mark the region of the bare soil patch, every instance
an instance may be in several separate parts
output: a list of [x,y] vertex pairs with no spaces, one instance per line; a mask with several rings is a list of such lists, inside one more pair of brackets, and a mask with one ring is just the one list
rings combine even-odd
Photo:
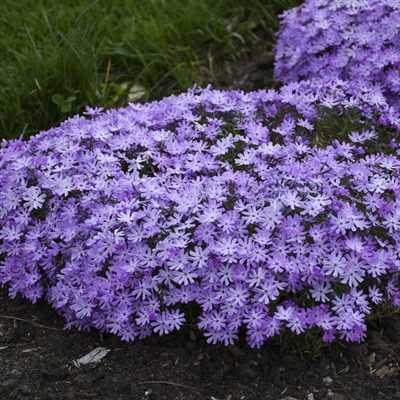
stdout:
[[[297,355],[281,351],[276,344],[268,344],[257,350],[249,348],[244,341],[229,347],[208,345],[199,333],[192,330],[192,335],[178,332],[161,338],[154,336],[148,339],[131,343],[123,342],[113,335],[101,335],[97,332],[63,331],[63,320],[43,300],[34,305],[20,299],[9,300],[3,290],[1,303],[0,332],[0,399],[21,400],[79,399],[120,400],[137,399],[150,400],[173,399],[191,400],[216,399],[220,400],[299,399],[315,399],[347,400],[374,399],[391,400],[400,397],[400,315],[395,315],[370,328],[367,342],[360,344],[334,344],[315,359],[302,359]],[[109,353],[97,363],[78,365],[76,361],[97,347],[109,349]]]

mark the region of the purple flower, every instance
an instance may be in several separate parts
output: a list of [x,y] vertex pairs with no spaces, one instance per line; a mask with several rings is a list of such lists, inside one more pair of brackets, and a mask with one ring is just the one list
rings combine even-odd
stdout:
[[379,290],[375,285],[368,288],[369,296],[374,304],[378,304],[382,302],[383,298],[383,296],[380,290]]
[[255,300],[263,304],[267,305],[272,301],[277,299],[279,295],[279,289],[282,290],[286,285],[283,283],[278,282],[272,278],[268,278],[270,279],[263,280],[254,288]]
[[40,189],[36,187],[29,187],[25,192],[23,196],[23,200],[25,201],[25,207],[27,207],[29,211],[36,209],[41,208],[46,198],[45,194],[41,193]]
[[326,275],[331,275],[336,278],[342,275],[344,270],[345,262],[342,252],[338,251],[330,253],[323,262],[323,270]]
[[282,330],[282,324],[281,319],[275,316],[273,317],[267,317],[264,323],[263,324],[263,329],[265,337],[265,338],[269,338],[278,335]]
[[329,294],[333,292],[333,291],[329,282],[330,281],[316,281],[318,280],[314,281],[313,282],[312,288],[310,288],[310,291],[312,298],[319,302],[325,303],[325,302],[329,301]]
[[[382,92],[392,104],[397,105],[400,91],[398,66],[400,62],[399,33],[398,27],[400,19],[399,7],[395,3],[372,0],[365,2],[339,2],[333,6],[330,2],[317,0],[307,0],[301,6],[285,11],[282,16],[281,27],[277,33],[275,75],[279,79],[286,83],[302,79],[321,79],[328,80],[334,78],[353,81],[360,90],[370,86],[368,98],[371,104],[378,104],[385,101]],[[328,94],[322,99],[326,107],[335,107],[341,102],[338,98]]]
[[[362,91],[349,82],[334,80],[327,83],[305,81],[284,86],[280,91],[246,93],[194,88],[185,93],[148,104],[134,104],[119,110],[88,110],[90,118],[76,116],[26,142],[17,141],[3,142],[0,153],[0,284],[8,286],[11,297],[20,294],[34,302],[42,296],[66,319],[66,327],[95,328],[118,335],[125,340],[142,339],[155,332],[164,335],[183,326],[186,316],[178,309],[183,305],[197,315],[197,325],[210,343],[233,344],[243,330],[250,346],[259,347],[269,338],[290,330],[297,334],[316,326],[323,331],[324,340],[331,341],[335,338],[359,341],[365,337],[364,320],[376,304],[388,301],[399,303],[398,273],[400,262],[400,231],[397,206],[400,194],[398,148],[393,145],[400,124],[395,112],[371,90]],[[319,137],[337,126],[347,126],[352,125],[340,138],[322,147]]]
[[163,311],[161,314],[156,316],[156,320],[151,323],[153,330],[155,333],[159,333],[160,336],[170,333],[173,329],[173,328],[170,322],[169,315],[165,312],[167,311]]
[[341,275],[341,279],[340,282],[348,285],[353,288],[358,286],[363,280],[363,278],[365,274],[365,272],[360,264],[361,263],[357,263],[357,259],[353,259],[346,263],[346,266]]
[[90,300],[86,298],[81,296],[82,297],[76,297],[71,306],[71,309],[76,313],[76,317],[80,319],[84,317],[89,317],[91,316],[94,305]]
[[235,332],[233,332],[229,329],[224,329],[220,334],[219,341],[223,342],[225,346],[232,345],[237,341],[239,337],[237,333]]
[[303,333],[307,326],[307,324],[303,317],[301,313],[294,313],[290,318],[290,319],[286,325],[293,332],[294,332],[299,335],[302,331]]
[[245,304],[246,304],[250,294],[248,290],[243,284],[239,283],[237,283],[234,287],[230,287],[227,292],[226,301],[234,307],[239,309],[245,306]]

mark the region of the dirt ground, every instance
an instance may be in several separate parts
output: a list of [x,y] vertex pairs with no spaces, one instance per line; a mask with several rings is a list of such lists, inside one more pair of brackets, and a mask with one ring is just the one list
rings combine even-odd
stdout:
[[[242,341],[230,347],[208,345],[202,337],[193,330],[191,335],[179,333],[160,338],[156,337],[131,343],[122,342],[113,335],[101,335],[97,332],[64,331],[62,319],[43,300],[34,305],[21,299],[9,300],[5,290],[0,290],[0,399],[11,400],[61,400],[89,399],[112,400],[142,399],[147,400],[257,400],[261,399],[272,400],[317,400],[322,399],[339,400],[400,399],[400,314],[395,315],[370,326],[367,342],[360,344],[339,343],[325,349],[322,354],[314,359],[304,359],[288,351],[281,351],[276,344],[270,343],[258,350],[251,349]],[[246,56],[235,61],[218,58],[218,87],[226,89],[240,88],[246,90],[275,87],[272,78],[273,59],[256,43]],[[98,347],[110,350],[99,362],[82,365],[76,361]]]
[[[31,400],[73,400],[77,399],[124,400],[132,399],[151,400],[255,400],[264,399],[278,400],[311,399],[352,400],[372,399],[391,400],[400,397],[400,315],[395,315],[370,329],[367,342],[360,344],[334,344],[315,359],[303,359],[287,351],[281,352],[277,345],[267,344],[259,350],[250,349],[244,342],[228,347],[208,345],[200,335],[174,334],[161,338],[154,336],[146,340],[129,343],[121,341],[113,335],[101,335],[97,332],[63,331],[63,320],[44,302],[33,305],[23,300],[9,300],[3,290],[1,301],[0,332],[0,399]],[[77,360],[99,347],[111,350],[99,362],[84,365],[78,364]]]

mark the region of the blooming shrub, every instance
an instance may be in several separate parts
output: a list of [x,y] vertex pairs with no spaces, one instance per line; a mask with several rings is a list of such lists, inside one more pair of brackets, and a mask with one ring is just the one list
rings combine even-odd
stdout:
[[306,0],[301,6],[287,10],[282,15],[281,28],[277,34],[275,73],[276,78],[285,83],[302,79],[312,79],[316,78],[327,79],[339,78],[352,81],[360,86],[374,85],[382,89],[384,94],[392,105],[398,107],[400,99],[400,0],[375,0],[359,1],[337,0]]
[[[19,140],[3,142],[0,154],[0,282],[8,285],[11,297],[19,293],[34,302],[42,296],[67,320],[66,327],[95,328],[118,335],[125,340],[148,337],[153,331],[163,335],[185,324],[184,308],[198,310],[198,325],[210,343],[232,344],[245,327],[249,345],[259,347],[269,338],[286,331],[299,333],[319,327],[326,342],[338,337],[357,342],[365,337],[365,319],[373,305],[386,301],[399,305],[400,209],[399,151],[397,147],[398,118],[387,106],[375,106],[369,89],[358,91],[348,84],[338,80],[326,84],[303,82],[284,86],[281,91],[233,92],[194,88],[186,93],[143,105],[131,104],[125,109],[106,111],[87,109],[87,117],[77,116],[25,142]],[[333,134],[339,138],[327,146],[320,146],[320,138]]]

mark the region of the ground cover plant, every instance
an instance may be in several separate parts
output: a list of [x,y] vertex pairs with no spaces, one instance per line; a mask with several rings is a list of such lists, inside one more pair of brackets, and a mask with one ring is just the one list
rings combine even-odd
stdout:
[[[20,293],[33,302],[44,295],[48,301],[66,320],[66,327],[91,328],[113,333],[125,340],[147,337],[154,332],[163,335],[180,328],[186,323],[196,324],[211,343],[233,344],[243,330],[250,347],[260,347],[267,339],[285,332],[320,332],[320,340],[330,342],[336,338],[352,341],[364,340],[366,332],[365,319],[373,306],[386,301],[398,307],[400,300],[398,284],[400,219],[399,198],[398,117],[385,104],[377,106],[373,99],[376,89],[358,89],[339,79],[329,83],[315,81],[290,84],[277,92],[272,90],[248,93],[195,88],[178,96],[167,97],[160,101],[104,112],[100,109],[87,108],[86,116],[75,116],[60,125],[25,142],[18,140],[3,142],[0,155],[1,253],[0,281],[9,286],[11,298]],[[335,141],[320,147],[321,136],[330,135],[336,128]]]
[[[383,68],[378,75],[371,75],[369,80],[348,83],[340,70],[313,76],[311,80],[286,85],[279,91],[261,91],[248,94],[197,88],[153,102],[109,111],[88,106],[85,117],[76,116],[26,142],[19,140],[3,141],[1,152],[0,194],[1,215],[0,282],[10,288],[11,298],[20,294],[34,302],[43,296],[67,321],[66,326],[114,333],[126,341],[147,337],[155,332],[162,335],[191,324],[202,331],[210,343],[233,344],[243,331],[250,346],[259,348],[267,339],[291,332],[295,334],[309,333],[318,344],[338,338],[361,342],[366,336],[366,317],[381,303],[399,305],[398,271],[399,267],[398,236],[400,223],[398,161],[399,116],[393,106],[395,88],[381,83],[389,69]],[[327,15],[321,3],[306,2],[303,7],[286,12],[277,47],[277,77],[284,76],[284,62],[299,50],[287,47],[290,29],[302,29],[301,9],[310,17],[310,7],[318,6],[316,21]],[[112,47],[101,44],[102,38],[94,41],[108,57],[139,59],[142,64],[141,77],[148,73],[146,84],[159,85],[158,60],[146,58],[128,39]],[[395,3],[375,8],[359,9],[361,25],[363,20],[374,21],[384,13],[395,22]],[[62,43],[79,58],[77,47],[51,24],[44,7],[41,11],[54,43]],[[72,112],[77,92],[73,91],[68,98],[55,92],[50,99],[62,114]],[[242,34],[221,29],[220,36],[206,28],[216,42],[242,41]],[[381,42],[383,53],[397,53],[385,30]],[[26,29],[38,60],[46,62],[34,36]],[[356,19],[355,9],[337,3],[338,9]],[[79,12],[77,21],[97,5],[96,1]],[[186,31],[197,25],[192,21],[182,20]],[[297,80],[295,61],[293,72],[286,80]],[[164,40],[165,30],[152,36]],[[158,24],[150,18],[149,27],[158,28]],[[136,35],[145,41],[145,29]],[[175,24],[165,27],[175,32]],[[330,35],[321,35],[324,43]]]
[[400,77],[399,73],[400,61],[400,2],[396,0],[381,1],[377,0],[361,1],[349,1],[307,0],[300,6],[286,10],[282,16],[282,26],[277,34],[275,75],[279,80],[286,83],[297,80],[318,78],[325,79],[339,78],[351,81],[360,86],[373,85],[382,89],[387,101],[398,109],[400,88]]
[[0,3],[0,46],[2,69],[0,77],[0,138],[16,138],[23,134],[25,138],[42,130],[46,130],[72,115],[83,112],[86,106],[112,108],[126,105],[133,95],[139,91],[144,101],[158,99],[166,95],[183,91],[194,84],[205,85],[211,82],[216,83],[217,68],[214,61],[217,52],[222,53],[227,60],[246,52],[249,41],[254,40],[256,28],[269,32],[264,45],[266,51],[271,51],[274,40],[273,34],[278,27],[278,19],[276,15],[288,7],[299,4],[298,0],[270,1],[265,4],[257,0],[246,1],[238,0],[194,0],[183,2],[179,0],[164,0],[138,1],[123,0],[107,1],[91,0],[62,2],[46,0],[35,1],[34,7],[29,0],[5,0]]
[[[31,398],[127,398],[221,399],[298,398],[394,398],[400,396],[399,378],[400,315],[380,319],[399,310],[398,264],[399,192],[398,113],[385,103],[386,90],[335,80],[294,83],[277,92],[224,92],[198,88],[157,102],[110,111],[88,108],[85,117],[78,116],[28,142],[22,140],[3,142],[0,152],[0,264],[2,288],[0,294],[1,397],[12,399]],[[235,73],[229,88],[239,81],[252,90],[264,87],[251,71],[261,72],[260,48],[247,59],[226,65]],[[109,355],[96,364],[77,367],[76,361],[97,346],[106,347]],[[68,107],[67,97],[55,98],[58,108]],[[325,340],[330,352],[320,352]],[[64,317],[60,319],[46,301]],[[363,341],[359,344],[333,340]],[[71,331],[61,329],[65,321]],[[91,327],[93,332],[76,332]],[[150,335],[143,340],[125,341]],[[35,303],[23,300],[21,293]]]

